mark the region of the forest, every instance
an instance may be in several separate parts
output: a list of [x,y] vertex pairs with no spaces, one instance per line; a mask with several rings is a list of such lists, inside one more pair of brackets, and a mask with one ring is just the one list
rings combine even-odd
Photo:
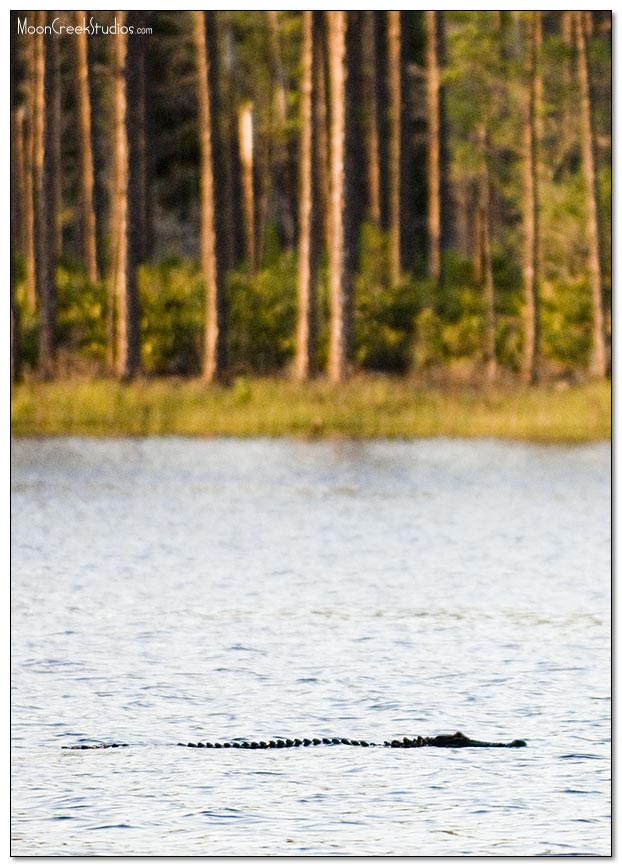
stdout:
[[240,385],[241,377],[274,377],[339,383],[358,373],[457,378],[479,383],[603,380],[611,370],[611,14],[606,11],[376,11],[40,12],[11,12],[11,364],[15,382],[89,377],[119,380],[173,376]]

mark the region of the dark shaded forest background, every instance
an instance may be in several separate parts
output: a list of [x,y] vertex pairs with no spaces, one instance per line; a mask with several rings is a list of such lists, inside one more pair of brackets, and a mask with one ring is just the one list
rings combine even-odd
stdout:
[[[11,12],[11,226],[12,230],[11,353],[13,377],[180,375],[218,381],[242,374],[286,374],[301,380],[320,374],[338,382],[358,370],[466,377],[475,381],[603,378],[609,374],[611,273],[611,14],[607,12],[369,12]],[[55,29],[98,23],[99,33],[45,32],[56,18]]]

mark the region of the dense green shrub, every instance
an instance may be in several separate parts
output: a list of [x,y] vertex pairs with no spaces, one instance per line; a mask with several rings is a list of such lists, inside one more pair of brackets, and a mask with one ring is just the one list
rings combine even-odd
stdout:
[[588,364],[591,345],[591,301],[586,277],[571,281],[553,281],[545,283],[541,305],[542,346],[544,357],[567,366],[584,366]]
[[90,283],[75,265],[67,261],[57,268],[58,310],[58,343],[70,354],[76,353],[91,361],[103,362],[106,356],[108,299],[105,282]]
[[283,367],[293,355],[295,348],[295,334],[297,291],[297,273],[296,258],[293,253],[284,253],[279,256],[272,256],[274,263],[271,268],[264,268],[254,276],[245,271],[237,271],[230,274],[227,284],[228,330],[228,354],[232,370],[242,373],[253,371],[261,373],[271,372]]
[[[386,234],[365,225],[361,236],[360,267],[354,279],[353,362],[360,369],[397,373],[448,366],[467,360],[476,366],[482,364],[486,315],[483,290],[474,283],[472,264],[453,255],[446,258],[445,284],[439,289],[430,279],[415,279],[407,274],[393,287],[388,282],[388,246]],[[238,377],[237,398],[246,399],[246,374],[272,374],[286,369],[295,354],[297,291],[297,262],[295,252],[279,253],[276,239],[270,239],[268,262],[255,276],[242,269],[229,273],[226,288],[228,360],[231,374]],[[193,376],[200,372],[203,349],[205,294],[200,268],[195,261],[174,259],[140,267],[138,276],[141,308],[141,349],[143,372],[154,375],[175,374]],[[62,371],[103,371],[107,360],[109,295],[106,281],[89,284],[77,263],[64,259],[57,269],[58,299],[58,339]],[[541,295],[541,355],[550,370],[582,368],[588,365],[591,342],[591,299],[587,276],[558,275],[543,281]],[[520,370],[523,341],[522,313],[524,301],[519,270],[499,252],[493,262],[495,286],[497,359],[502,369]],[[20,318],[22,360],[26,368],[37,369],[39,315],[26,310],[23,263],[16,261],[15,270]],[[329,328],[329,306],[326,262],[322,260],[318,273],[318,369],[325,370]]]
[[141,306],[142,360],[145,373],[198,374],[201,365],[204,312],[204,290],[202,276],[197,265],[192,262],[171,259],[158,265],[143,265],[139,270],[139,286]]
[[389,284],[388,236],[369,225],[364,225],[361,233],[360,270],[354,281],[354,360],[356,365],[371,370],[381,370],[404,373],[409,367],[415,318],[431,287],[422,282],[417,283],[406,276],[394,287]]

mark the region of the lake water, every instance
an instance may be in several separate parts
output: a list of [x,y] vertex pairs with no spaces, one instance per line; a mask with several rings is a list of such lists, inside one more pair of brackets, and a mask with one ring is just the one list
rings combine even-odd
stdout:
[[[563,448],[486,441],[342,442],[163,439],[14,441],[12,452],[12,851],[14,855],[607,855],[610,851],[610,458],[608,444]],[[195,750],[174,746],[179,741],[338,736],[374,740],[459,730],[476,739],[527,739],[526,750],[367,749],[341,746],[267,751]],[[121,740],[133,746],[124,750],[65,751],[61,745]]]

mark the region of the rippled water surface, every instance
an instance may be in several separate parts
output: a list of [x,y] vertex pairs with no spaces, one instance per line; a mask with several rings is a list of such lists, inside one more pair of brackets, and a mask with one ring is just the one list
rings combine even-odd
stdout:
[[[462,441],[376,442],[198,441],[175,439],[102,441],[71,439],[16,441],[13,446],[12,658],[13,698],[12,834],[14,855],[604,855],[610,853],[610,465],[607,445],[568,448]],[[367,749],[341,746],[268,751],[194,750],[174,746],[179,740],[335,736],[373,740],[458,730],[478,739],[527,739],[526,750]],[[63,751],[62,745],[110,740],[132,744],[125,750]]]

